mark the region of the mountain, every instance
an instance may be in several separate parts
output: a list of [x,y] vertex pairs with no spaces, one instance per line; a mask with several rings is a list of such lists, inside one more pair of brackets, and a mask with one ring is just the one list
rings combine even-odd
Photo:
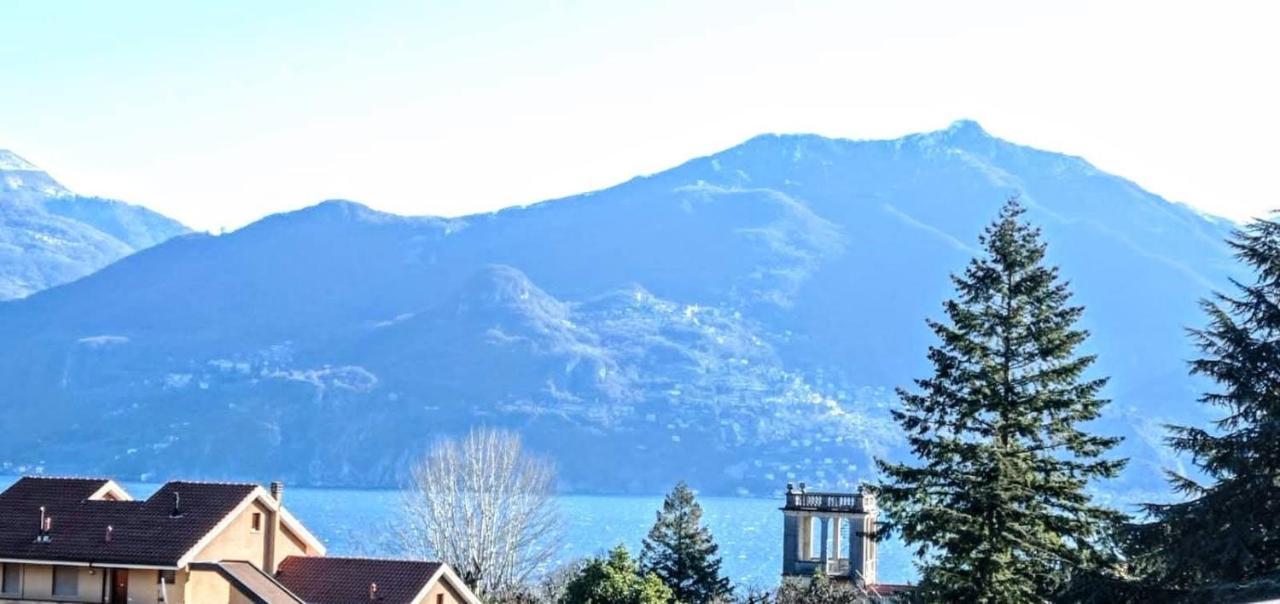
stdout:
[[129,254],[188,232],[180,223],[142,207],[100,198],[79,196],[68,190],[39,168],[10,151],[0,149],[0,300],[17,298],[85,276]]
[[270,217],[224,236],[190,235],[141,251],[79,281],[1,305],[0,386],[1,471],[103,472],[148,478],[197,473],[213,477],[280,477],[313,484],[393,485],[408,462],[433,440],[479,424],[514,427],[558,461],[568,491],[657,492],[681,477],[712,493],[765,493],[792,479],[827,488],[845,488],[870,477],[871,457],[901,450],[901,440],[888,415],[895,388],[926,372],[927,317],[939,317],[954,273],[976,252],[978,235],[1007,197],[1018,194],[1050,243],[1050,260],[1060,266],[1087,310],[1084,319],[1113,403],[1099,429],[1127,437],[1123,452],[1135,459],[1120,486],[1129,493],[1163,487],[1153,469],[1169,463],[1159,443],[1161,421],[1203,421],[1184,362],[1194,354],[1182,328],[1202,322],[1196,300],[1223,285],[1235,269],[1224,239],[1234,225],[1168,201],[1078,158],[1012,144],[965,120],[946,129],[889,140],[839,140],[810,135],[760,136],[728,150],[601,191],[460,219],[395,216],[342,200]]

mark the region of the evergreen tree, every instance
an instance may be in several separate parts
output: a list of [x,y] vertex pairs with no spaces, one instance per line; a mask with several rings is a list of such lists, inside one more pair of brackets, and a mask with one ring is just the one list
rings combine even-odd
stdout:
[[1251,284],[1234,281],[1235,295],[1218,294],[1201,304],[1208,317],[1206,328],[1190,331],[1204,357],[1192,362],[1191,372],[1211,379],[1218,387],[1200,397],[1202,402],[1225,410],[1212,431],[1196,427],[1173,426],[1167,441],[1173,449],[1188,454],[1205,477],[1200,481],[1170,472],[1172,487],[1186,499],[1176,504],[1144,506],[1152,521],[1136,527],[1128,547],[1132,559],[1155,593],[1197,601],[1223,601],[1280,596],[1280,223],[1259,219],[1236,233],[1229,242],[1238,257],[1254,274]]
[[566,586],[561,604],[667,604],[673,600],[671,590],[657,577],[651,573],[643,574],[624,546],[618,545],[604,558],[599,558],[589,561]]
[[717,555],[718,548],[707,528],[700,525],[702,510],[688,486],[681,480],[666,498],[653,526],[643,542],[641,564],[643,569],[656,575],[674,592],[677,601],[695,604],[713,602],[729,596],[731,592],[729,581],[720,575],[721,560]]
[[888,516],[883,534],[899,532],[921,560],[921,596],[928,601],[988,603],[1045,601],[1060,591],[1073,574],[1099,568],[1107,557],[1099,542],[1120,514],[1092,503],[1085,490],[1090,480],[1114,477],[1126,462],[1102,458],[1120,440],[1089,434],[1079,424],[1097,418],[1106,401],[1097,397],[1106,380],[1082,377],[1095,358],[1075,352],[1088,333],[1076,327],[1083,307],[1069,305],[1070,291],[1055,268],[1044,266],[1045,249],[1038,230],[1022,221],[1023,207],[1011,199],[980,238],[985,253],[970,262],[963,274],[952,276],[957,296],[944,304],[946,322],[928,321],[939,342],[927,352],[935,374],[916,381],[917,391],[898,390],[903,406],[893,412],[920,464],[877,462],[885,481],[876,488]]

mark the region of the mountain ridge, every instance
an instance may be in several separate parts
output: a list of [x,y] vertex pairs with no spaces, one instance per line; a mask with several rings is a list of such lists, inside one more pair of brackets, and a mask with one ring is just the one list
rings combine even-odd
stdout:
[[83,277],[127,255],[190,231],[180,223],[140,206],[119,201],[78,195],[65,188],[42,169],[11,151],[0,148],[0,300],[18,298]]
[[[1047,236],[1050,258],[1074,284],[1102,373],[1114,376],[1107,394],[1117,401],[1101,426],[1129,438],[1124,452],[1135,457],[1124,488],[1150,488],[1149,471],[1166,461],[1148,426],[1153,419],[1183,420],[1198,413],[1182,359],[1192,353],[1180,330],[1200,321],[1196,300],[1223,284],[1235,266],[1223,240],[1231,225],[1198,214],[1075,158],[1005,142],[970,121],[943,130],[887,140],[826,139],[812,135],[769,135],[598,191],[465,217],[399,216],[342,200],[271,216],[225,235],[184,237],[160,244],[80,281],[0,305],[0,327],[18,335],[0,346],[0,380],[18,397],[42,401],[48,413],[94,422],[42,423],[21,413],[0,418],[0,426],[24,438],[0,447],[0,468],[65,468],[72,459],[87,460],[93,470],[141,476],[193,471],[215,477],[247,477],[264,473],[310,484],[395,485],[409,459],[434,439],[480,423],[520,429],[533,447],[559,458],[567,491],[658,492],[679,476],[698,482],[709,492],[764,493],[791,479],[836,489],[870,478],[871,458],[901,445],[888,413],[893,389],[922,374],[929,334],[924,322],[950,293],[947,274],[962,269],[999,203],[1018,194]],[[217,443],[232,434],[256,454],[222,450]],[[657,459],[681,459],[680,476]]]

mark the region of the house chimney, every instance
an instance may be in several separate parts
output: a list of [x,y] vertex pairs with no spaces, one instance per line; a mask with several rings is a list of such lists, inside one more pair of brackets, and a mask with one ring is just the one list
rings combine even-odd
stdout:
[[173,497],[173,506],[170,514],[170,518],[179,518],[183,516],[181,508],[180,492],[174,490]]
[[104,541],[107,543],[111,542],[113,531],[114,530],[112,525],[107,525],[105,529]]
[[275,506],[268,510],[267,542],[264,551],[264,560],[263,569],[269,573],[275,572],[277,565],[277,557],[280,551],[277,545],[279,540],[280,533],[281,513],[283,509],[283,497],[284,483],[280,481],[272,481],[269,486],[269,495]]
[[50,532],[52,527],[52,517],[47,514],[45,506],[39,506],[40,516],[40,521],[37,535],[34,541],[36,543],[46,543],[50,542],[51,538]]
[[378,589],[376,582],[371,582],[369,588],[369,600],[374,601],[378,599],[377,595]]

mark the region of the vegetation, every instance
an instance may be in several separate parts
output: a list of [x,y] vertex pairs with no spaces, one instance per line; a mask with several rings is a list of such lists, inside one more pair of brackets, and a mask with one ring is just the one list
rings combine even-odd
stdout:
[[1251,283],[1237,283],[1234,295],[1219,294],[1201,303],[1208,318],[1207,327],[1190,331],[1204,356],[1192,362],[1192,372],[1210,379],[1218,387],[1202,395],[1201,402],[1224,410],[1215,431],[1186,426],[1172,426],[1167,442],[1173,449],[1189,455],[1204,477],[1204,482],[1170,471],[1172,489],[1186,500],[1171,504],[1150,504],[1144,507],[1153,521],[1136,526],[1128,535],[1127,547],[1135,568],[1143,577],[1142,599],[1164,598],[1197,601],[1257,600],[1280,596],[1280,223],[1259,219],[1235,234],[1229,243],[1254,276]]
[[542,574],[540,578],[517,589],[510,590],[502,594],[488,596],[484,600],[489,604],[544,604],[560,602],[564,600],[569,584],[580,575],[590,561],[585,559],[576,559],[559,565],[547,572]]
[[412,478],[403,502],[405,521],[400,537],[407,552],[418,557],[443,560],[455,568],[474,591],[487,598],[502,598],[525,591],[535,573],[553,558],[562,529],[562,521],[554,500],[555,474],[552,464],[525,451],[518,435],[500,430],[476,429],[461,441],[441,440],[412,470]]
[[865,589],[851,583],[831,581],[826,575],[819,572],[813,578],[803,581],[785,580],[779,588],[773,604],[869,604],[874,601],[872,597]]
[[1115,477],[1125,462],[1102,457],[1119,440],[1085,433],[1080,424],[1097,418],[1106,401],[1097,396],[1106,380],[1083,378],[1095,358],[1075,352],[1088,335],[1076,326],[1083,307],[1069,305],[1070,291],[1055,269],[1044,265],[1046,247],[1038,230],[1022,221],[1023,207],[1011,199],[980,238],[984,253],[953,279],[957,296],[944,304],[946,322],[928,322],[940,342],[928,350],[935,375],[916,381],[917,391],[900,390],[902,408],[893,412],[920,464],[877,462],[886,479],[876,489],[889,516],[885,534],[896,531],[916,550],[922,569],[921,594],[930,601],[998,603],[1044,601],[1058,594],[1073,574],[1101,568],[1109,558],[1097,544],[1121,517],[1117,512],[1093,504],[1085,489],[1091,480]]
[[691,489],[682,480],[666,497],[653,526],[644,540],[640,559],[643,572],[655,574],[673,593],[677,601],[692,604],[701,604],[723,600],[731,594],[730,580],[720,575],[721,561],[717,554],[718,549],[709,530],[700,524],[702,511]]
[[653,573],[644,574],[623,546],[619,545],[609,552],[608,556],[589,561],[574,578],[570,580],[560,601],[563,604],[665,604],[674,601],[674,593]]

